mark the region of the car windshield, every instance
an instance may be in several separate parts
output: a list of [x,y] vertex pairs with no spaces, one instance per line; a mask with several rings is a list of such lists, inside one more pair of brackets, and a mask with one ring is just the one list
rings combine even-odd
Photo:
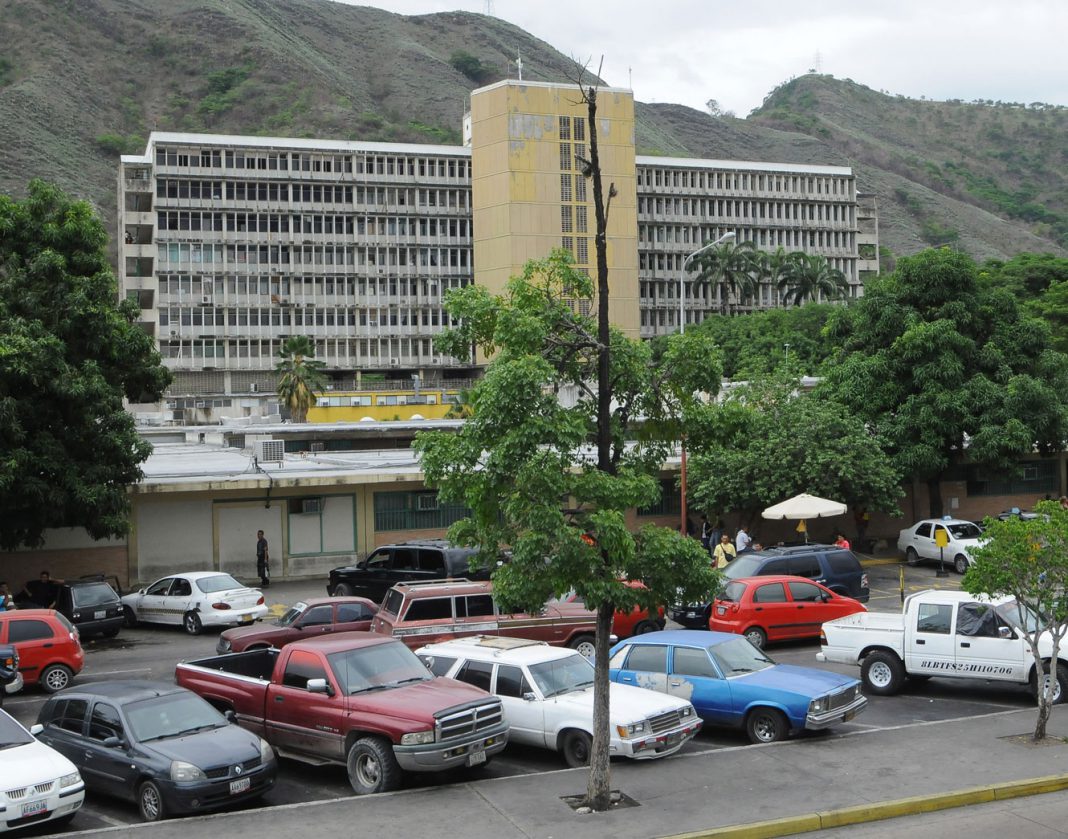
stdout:
[[976,524],[969,522],[962,522],[947,525],[948,530],[955,539],[976,539],[982,536],[982,530]]
[[167,694],[130,703],[123,706],[133,739],[142,742],[180,736],[204,730],[224,727],[229,724],[223,716],[204,700],[194,694],[183,692]]
[[746,585],[740,582],[732,581],[725,588],[717,597],[718,600],[729,602],[739,603],[746,589]]
[[995,611],[1004,621],[1026,633],[1033,633],[1047,623],[1041,620],[1033,610],[1013,600],[995,607]]
[[113,589],[106,583],[95,583],[95,584],[71,586],[74,606],[84,608],[116,604],[119,598]]
[[0,750],[28,744],[34,742],[34,738],[19,724],[5,712],[0,711]]
[[740,557],[730,562],[723,570],[724,575],[729,579],[735,579],[758,575],[759,568],[764,558],[753,555]]
[[295,620],[301,616],[308,606],[302,602],[298,602],[288,609],[274,624],[284,627],[291,625]]
[[230,590],[246,588],[231,576],[227,574],[222,574],[196,580],[196,586],[204,593],[211,593]]
[[401,642],[395,641],[335,653],[327,656],[332,670],[343,691],[348,694],[352,694],[395,687],[402,684],[431,680],[433,677],[419,658]]
[[580,654],[576,653],[567,657],[529,666],[530,673],[535,683],[546,698],[588,688],[593,685],[594,669],[590,661]]
[[775,665],[775,662],[755,647],[743,637],[738,637],[707,648],[726,677],[758,671]]

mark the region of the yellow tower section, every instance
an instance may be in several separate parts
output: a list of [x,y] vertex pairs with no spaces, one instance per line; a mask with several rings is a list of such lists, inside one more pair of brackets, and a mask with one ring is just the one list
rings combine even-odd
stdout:
[[[576,265],[596,280],[596,222],[592,180],[584,177],[576,157],[590,159],[590,129],[587,110],[577,86],[506,80],[472,92],[470,126],[475,281],[495,292],[502,290],[509,277],[519,274],[527,260],[547,257],[553,248],[565,248],[573,254]],[[617,192],[610,205],[607,235],[611,322],[633,338],[639,336],[639,301],[634,106],[632,91],[602,87],[598,89],[596,129],[605,200],[611,183]]]

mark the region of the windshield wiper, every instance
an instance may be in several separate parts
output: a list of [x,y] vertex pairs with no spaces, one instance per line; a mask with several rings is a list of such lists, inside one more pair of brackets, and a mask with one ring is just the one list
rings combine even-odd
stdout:
[[753,668],[736,667],[731,669],[731,672],[753,672]]
[[429,678],[419,675],[395,681],[387,684],[385,687],[392,687],[414,682],[418,682],[427,681]]
[[174,734],[162,735],[166,737],[178,737],[183,736],[207,729],[214,729],[220,727],[213,723],[212,723],[193,727],[186,729]]
[[382,684],[378,685],[374,685],[350,691],[350,695],[354,695],[362,693],[384,690],[392,687],[392,684]]

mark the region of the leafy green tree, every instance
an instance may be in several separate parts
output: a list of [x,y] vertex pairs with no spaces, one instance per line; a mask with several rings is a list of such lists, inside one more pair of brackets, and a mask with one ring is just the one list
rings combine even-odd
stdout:
[[[473,343],[493,358],[472,392],[477,409],[459,432],[421,432],[416,441],[428,485],[438,487],[442,498],[465,504],[473,514],[450,527],[449,538],[480,547],[485,560],[493,560],[504,545],[512,548],[512,560],[494,573],[494,593],[503,609],[540,610],[549,598],[574,589],[598,615],[595,664],[595,706],[602,702],[602,715],[595,715],[591,778],[601,758],[603,779],[590,781],[589,804],[597,810],[608,807],[608,639],[615,610],[674,602],[680,590],[701,597],[717,588],[717,578],[701,545],[671,529],[645,526],[636,535],[626,528],[627,510],[653,503],[659,495],[659,470],[683,418],[698,405],[693,393],[716,390],[720,371],[712,342],[696,330],[670,339],[658,357],[649,344],[632,340],[611,329],[608,377],[611,411],[602,425],[599,410],[600,361],[604,353],[596,320],[578,313],[569,301],[591,300],[594,292],[590,279],[572,267],[569,256],[560,250],[547,260],[531,261],[498,298],[476,285],[449,294],[446,308],[462,325],[438,338],[440,351],[465,359]],[[601,427],[609,433],[604,459],[593,446]],[[564,388],[578,393],[576,404],[567,408],[557,396]],[[643,580],[648,588],[631,588],[624,581]]]
[[1068,282],[1068,258],[1058,257],[1050,253],[1037,254],[1033,253],[1021,253],[1007,261],[988,260],[981,267],[981,278],[989,282],[1003,286],[1025,298],[1040,298],[1047,289],[1058,283]]
[[325,389],[326,381],[323,372],[326,363],[313,359],[315,349],[311,340],[304,336],[296,336],[286,340],[282,345],[279,352],[280,361],[276,364],[276,370],[280,375],[277,387],[278,396],[288,408],[294,422],[301,423],[306,421],[308,410],[314,405],[316,393],[321,392]]
[[694,260],[690,270],[698,270],[698,281],[710,283],[718,289],[721,314],[728,315],[732,304],[731,299],[733,295],[738,302],[743,302],[754,294],[760,269],[760,254],[756,249],[752,242],[737,243],[728,241],[708,250]]
[[807,301],[836,300],[845,297],[848,292],[848,284],[844,274],[832,266],[823,255],[811,255],[799,252],[789,254],[777,284],[785,304],[798,306]]
[[1037,518],[1010,517],[1006,520],[986,519],[984,539],[973,551],[973,560],[962,580],[962,588],[972,594],[997,599],[1007,595],[1015,600],[1016,607],[1002,606],[997,610],[1012,623],[1014,632],[1026,639],[1033,662],[1042,662],[1043,680],[1038,678],[1039,667],[1032,668],[1031,685],[1037,701],[1038,712],[1033,739],[1039,741],[1046,737],[1046,728],[1055,698],[1061,702],[1068,700],[1068,662],[1061,660],[1061,642],[1068,630],[1068,512],[1057,502],[1041,501],[1036,506]]
[[692,454],[689,469],[690,493],[697,508],[738,511],[744,521],[752,524],[766,507],[805,491],[852,505],[897,514],[897,500],[901,495],[900,476],[863,422],[842,405],[811,392],[797,392],[797,379],[781,374],[733,391],[720,403],[710,404],[691,424],[688,439]]
[[837,363],[829,364],[822,392],[836,399],[865,421],[882,442],[901,475],[927,482],[931,516],[942,516],[941,481],[947,470],[966,461],[1009,473],[1023,454],[1058,451],[1066,437],[1066,395],[1068,391],[1068,358],[1051,349],[1048,325],[1022,312],[1010,291],[980,285],[975,264],[964,253],[931,249],[901,260],[895,274],[870,281],[862,298],[832,314],[828,330],[841,344]]
[[1026,303],[1026,308],[1028,312],[1046,321],[1051,331],[1052,344],[1054,348],[1061,352],[1068,352],[1068,280],[1052,282],[1039,297]]
[[93,538],[120,537],[128,531],[129,485],[143,477],[139,466],[151,452],[151,445],[137,435],[132,415],[124,410],[123,398],[136,402],[157,401],[170,380],[150,337],[133,322],[140,312],[132,301],[118,302],[116,281],[106,256],[107,235],[89,203],[73,200],[52,185],[34,179],[23,201],[0,195],[0,452],[0,548],[39,545],[46,528],[83,526]]

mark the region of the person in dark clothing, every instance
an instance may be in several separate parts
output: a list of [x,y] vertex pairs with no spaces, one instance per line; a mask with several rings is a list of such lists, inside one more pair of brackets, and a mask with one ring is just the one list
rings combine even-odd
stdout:
[[257,572],[260,577],[262,587],[268,587],[270,583],[269,554],[268,543],[264,536],[264,532],[260,529],[257,533],[256,553],[257,559]]
[[62,580],[56,581],[52,580],[48,571],[42,571],[38,580],[31,580],[26,583],[22,592],[24,604],[32,607],[49,609],[53,608],[58,597],[59,589]]

